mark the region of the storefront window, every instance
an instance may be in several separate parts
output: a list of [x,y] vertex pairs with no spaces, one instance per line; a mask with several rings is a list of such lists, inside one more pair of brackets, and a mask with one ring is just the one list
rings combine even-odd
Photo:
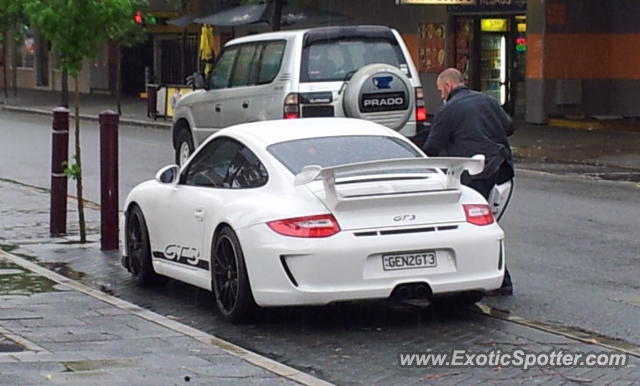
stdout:
[[31,28],[27,26],[23,26],[21,32],[21,37],[18,43],[18,67],[32,68],[34,67],[35,45],[35,41],[34,34]]

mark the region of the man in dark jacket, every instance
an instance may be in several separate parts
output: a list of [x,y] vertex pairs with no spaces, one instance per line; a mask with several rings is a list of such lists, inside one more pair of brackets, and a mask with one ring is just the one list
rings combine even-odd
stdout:
[[[437,86],[445,103],[440,108],[436,114],[423,150],[429,156],[444,155],[458,157],[470,157],[476,154],[485,154],[485,167],[482,173],[472,176],[465,173],[462,178],[462,183],[476,190],[488,199],[494,185],[502,183],[514,178],[512,153],[507,138],[514,130],[511,120],[495,99],[480,92],[469,90],[464,84],[463,76],[456,68],[445,69],[438,77]],[[512,295],[512,286],[509,272],[506,271],[502,287],[498,293]]]

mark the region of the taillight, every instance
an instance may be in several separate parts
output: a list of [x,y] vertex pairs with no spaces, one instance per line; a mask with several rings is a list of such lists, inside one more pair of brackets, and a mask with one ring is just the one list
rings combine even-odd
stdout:
[[283,110],[283,119],[293,119],[300,118],[299,97],[298,93],[291,93],[286,96],[284,101]]
[[416,111],[416,122],[422,123],[426,121],[427,117],[427,112],[426,107],[424,103],[424,97],[423,88],[419,87],[415,89]]
[[332,236],[341,230],[334,216],[330,214],[309,216],[280,220],[269,222],[267,224],[271,229],[280,234],[287,236],[306,238],[319,238]]
[[494,222],[494,218],[490,209],[489,205],[479,204],[471,204],[469,205],[463,205],[466,217],[466,221],[472,224],[481,226],[486,225],[492,224]]

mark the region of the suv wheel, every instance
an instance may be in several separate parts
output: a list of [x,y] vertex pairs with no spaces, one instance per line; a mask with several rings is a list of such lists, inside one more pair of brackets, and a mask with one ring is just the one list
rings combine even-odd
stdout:
[[183,127],[179,129],[176,138],[175,157],[175,161],[177,165],[182,166],[193,152],[194,148],[193,140],[188,129]]
[[344,91],[343,106],[346,116],[373,121],[395,130],[401,129],[410,118],[414,109],[415,91],[406,75],[394,66],[386,64],[371,64],[363,67],[354,74]]

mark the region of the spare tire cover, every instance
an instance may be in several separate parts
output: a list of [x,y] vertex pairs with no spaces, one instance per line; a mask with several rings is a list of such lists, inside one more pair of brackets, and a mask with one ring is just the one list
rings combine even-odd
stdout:
[[402,129],[414,110],[413,94],[414,92],[407,76],[394,66],[386,64],[370,64],[359,69],[353,76],[344,91],[343,102],[343,107],[346,116],[373,121],[379,123],[395,130]]

